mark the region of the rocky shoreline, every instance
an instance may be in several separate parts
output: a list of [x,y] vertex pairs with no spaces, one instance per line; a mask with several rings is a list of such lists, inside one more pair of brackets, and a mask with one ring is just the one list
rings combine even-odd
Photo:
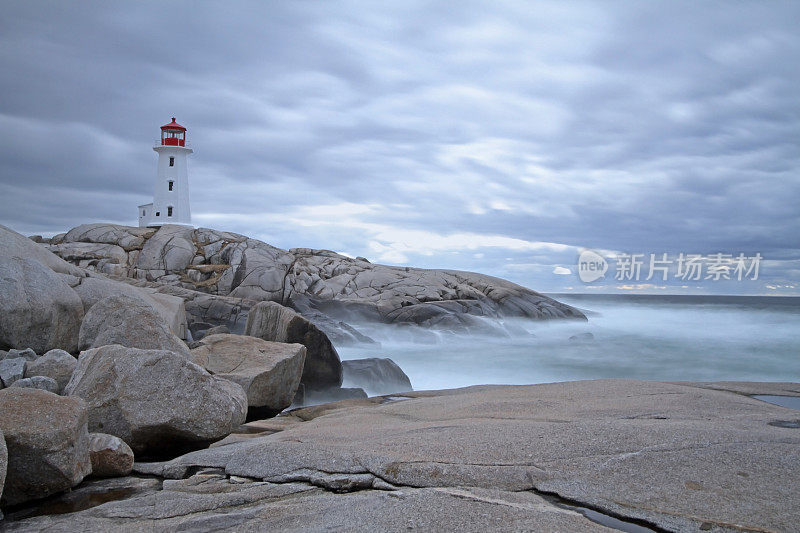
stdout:
[[777,422],[798,419],[798,412],[750,398],[737,390],[800,397],[800,383],[681,384],[619,380],[602,380],[525,386],[501,386],[406,393],[392,397],[351,400],[295,410],[270,421],[257,422],[218,445],[162,462],[134,464],[135,475],[95,484],[100,495],[113,490],[121,498],[76,512],[23,518],[32,511],[19,507],[0,528],[10,531],[138,531],[211,530],[352,531],[484,531],[610,531],[635,525],[645,531],[793,531],[798,521],[799,431]]
[[259,529],[278,530],[548,530],[595,531],[621,527],[660,531],[790,531],[799,519],[796,485],[800,436],[797,410],[756,400],[753,395],[800,397],[800,383],[673,383],[609,380],[414,392],[408,376],[390,359],[340,360],[336,345],[376,343],[356,327],[364,322],[450,335],[512,335],[508,318],[586,320],[581,311],[506,281],[475,273],[390,267],[325,251],[303,249],[281,250],[241,235],[168,225],[156,230],[93,223],[49,239],[30,239],[0,225],[0,506],[6,515],[0,530],[99,531]]

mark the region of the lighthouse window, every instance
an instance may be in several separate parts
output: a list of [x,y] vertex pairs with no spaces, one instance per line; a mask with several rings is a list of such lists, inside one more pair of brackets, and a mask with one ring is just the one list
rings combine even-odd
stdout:
[[168,189],[169,191],[173,191],[174,181],[170,181],[172,180],[168,181]]
[[168,209],[167,216],[170,217],[173,215],[173,208],[172,206],[168,206]]
[[155,212],[155,216],[158,217],[160,216],[160,212],[156,211],[158,212]]
[[169,160],[169,166],[172,167],[174,166],[174,157],[170,157]]

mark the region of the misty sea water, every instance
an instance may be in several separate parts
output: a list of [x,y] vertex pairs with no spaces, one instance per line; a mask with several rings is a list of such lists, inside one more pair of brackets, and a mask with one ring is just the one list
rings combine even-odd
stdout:
[[[343,360],[370,357],[390,357],[408,374],[415,390],[450,388],[481,384],[525,384],[584,379],[627,378],[650,380],[738,381],[800,381],[800,297],[614,295],[555,295],[556,299],[584,310],[589,322],[559,321],[538,322],[516,319],[509,322],[530,332],[509,337],[442,335],[436,341],[412,342],[407,335],[397,336],[391,327],[360,326],[364,332],[382,343],[380,348],[354,347],[337,348]],[[594,339],[569,339],[574,335],[591,333]]]

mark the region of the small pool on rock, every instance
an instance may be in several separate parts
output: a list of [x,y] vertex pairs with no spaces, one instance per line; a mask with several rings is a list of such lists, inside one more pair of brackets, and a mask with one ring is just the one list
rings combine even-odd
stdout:
[[155,492],[162,489],[161,480],[154,478],[134,476],[130,476],[122,478],[91,479],[84,482],[74,489],[39,500],[22,504],[6,509],[5,519],[9,521],[16,521],[39,516],[65,514],[86,510],[112,501],[116,501]]
[[800,396],[765,395],[752,395],[753,398],[776,405],[792,409],[800,410]]

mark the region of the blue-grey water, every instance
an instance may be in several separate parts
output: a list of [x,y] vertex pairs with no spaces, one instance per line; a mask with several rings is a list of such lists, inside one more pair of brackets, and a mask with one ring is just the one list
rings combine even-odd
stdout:
[[[775,381],[800,381],[800,298],[787,297],[653,296],[621,295],[558,295],[557,299],[587,311],[589,322],[561,321],[539,322],[516,320],[512,322],[530,333],[508,337],[440,335],[438,341],[413,342],[408,332],[398,335],[396,328],[367,326],[365,332],[381,342],[381,348],[339,348],[342,359],[369,357],[390,357],[407,372],[416,390],[448,388],[480,384],[522,384],[611,377],[656,380],[720,381],[724,380]],[[591,333],[594,339],[570,340],[570,336]]]

